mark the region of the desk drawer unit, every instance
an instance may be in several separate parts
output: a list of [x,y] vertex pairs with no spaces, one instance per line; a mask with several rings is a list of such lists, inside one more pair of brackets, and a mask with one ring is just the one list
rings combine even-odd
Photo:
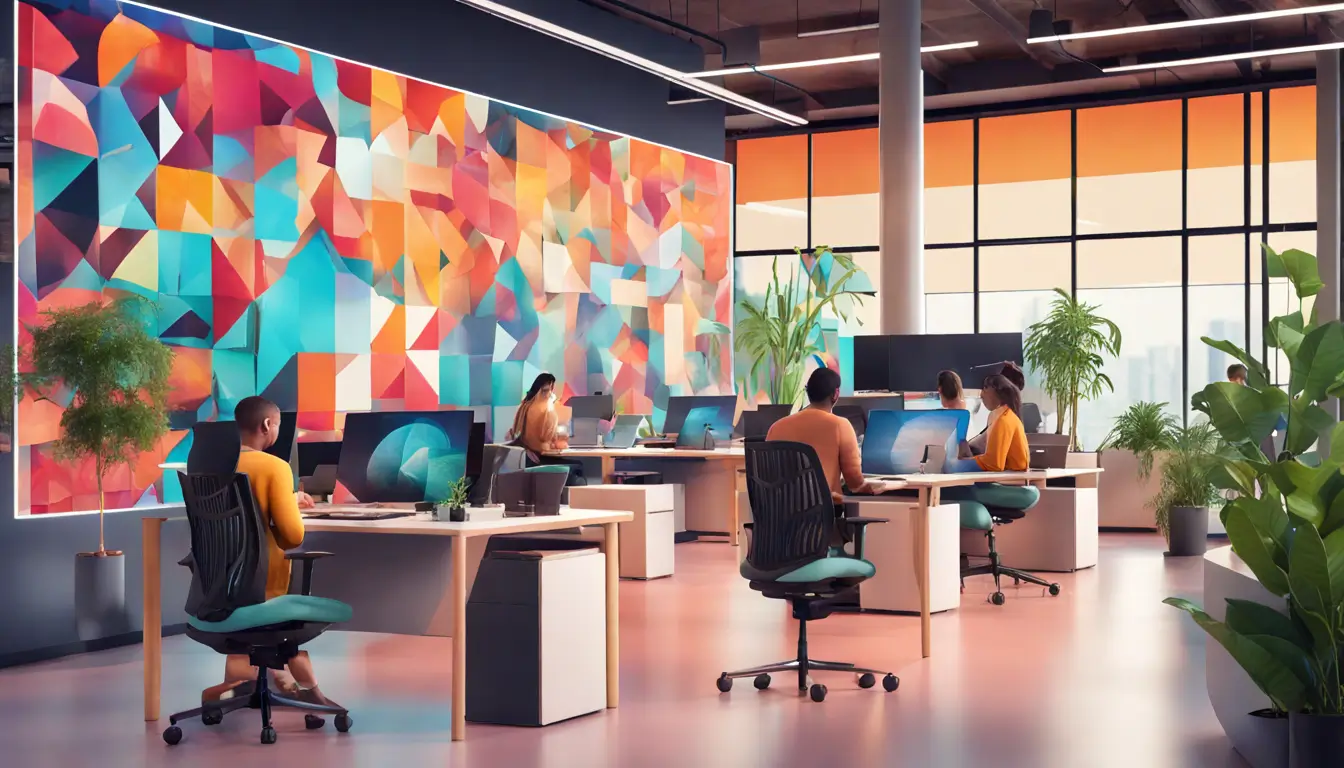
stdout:
[[669,484],[657,485],[594,485],[571,488],[571,503],[575,508],[630,511],[635,518],[630,522],[620,524],[620,577],[636,579],[652,579],[674,575],[675,513],[676,486]]

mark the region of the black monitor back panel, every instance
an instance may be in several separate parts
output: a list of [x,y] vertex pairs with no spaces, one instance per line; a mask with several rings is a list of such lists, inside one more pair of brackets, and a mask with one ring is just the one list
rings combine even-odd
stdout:
[[[936,390],[938,373],[945,370],[958,372],[966,389],[978,389],[986,376],[1000,372],[1003,361],[1011,361],[1022,365],[1022,333],[982,333],[968,334],[902,335],[878,337],[887,340],[889,365],[888,390],[894,392],[930,392]],[[859,349],[856,336],[856,367],[858,363]],[[856,373],[855,390],[865,389],[858,386]]]

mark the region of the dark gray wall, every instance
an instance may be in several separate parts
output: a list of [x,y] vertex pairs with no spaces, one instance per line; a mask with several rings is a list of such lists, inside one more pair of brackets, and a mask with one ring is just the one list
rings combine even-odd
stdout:
[[[724,156],[724,109],[718,102],[668,107],[668,85],[661,79],[448,0],[391,0],[339,5],[311,0],[160,0],[163,7],[317,49],[716,158]],[[77,552],[97,547],[97,516],[14,518],[13,453],[0,453],[0,666],[81,650],[73,621],[74,561]],[[675,67],[697,69],[703,59],[695,46],[569,0],[512,0],[515,6]],[[159,512],[120,512],[106,516],[108,547],[125,551],[129,627],[137,632],[141,626],[140,517]],[[174,564],[190,548],[185,524],[179,521],[164,526],[164,623],[184,622],[185,571]],[[0,264],[0,338],[10,338],[14,319],[12,264]],[[6,2],[0,39],[12,41],[12,11]]]

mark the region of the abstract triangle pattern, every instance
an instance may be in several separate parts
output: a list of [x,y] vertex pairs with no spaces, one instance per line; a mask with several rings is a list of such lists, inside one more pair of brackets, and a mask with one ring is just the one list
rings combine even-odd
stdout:
[[[107,477],[107,508],[159,503],[157,463],[185,455],[194,421],[230,417],[240,398],[261,393],[297,415],[300,432],[339,429],[348,411],[474,408],[501,434],[530,379],[544,370],[556,374],[564,393],[612,392],[624,413],[656,413],[672,395],[732,393],[730,231],[732,187],[730,165],[500,102],[137,5],[105,0],[24,0],[18,16],[17,307],[21,324],[39,323],[43,310],[135,293],[156,302],[146,326],[176,352],[169,432],[157,446]],[[51,447],[60,434],[61,405],[25,399],[16,411],[20,515],[96,509],[97,491],[87,463],[60,463]],[[165,497],[178,498],[173,478],[166,480]]]

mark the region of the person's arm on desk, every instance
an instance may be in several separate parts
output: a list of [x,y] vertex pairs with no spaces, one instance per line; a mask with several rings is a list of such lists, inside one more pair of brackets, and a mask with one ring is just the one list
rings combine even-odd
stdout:
[[861,452],[858,445],[857,436],[853,426],[848,420],[840,419],[837,424],[837,437],[840,465],[844,486],[853,494],[871,494],[876,492],[871,484],[864,477],[862,470]]

